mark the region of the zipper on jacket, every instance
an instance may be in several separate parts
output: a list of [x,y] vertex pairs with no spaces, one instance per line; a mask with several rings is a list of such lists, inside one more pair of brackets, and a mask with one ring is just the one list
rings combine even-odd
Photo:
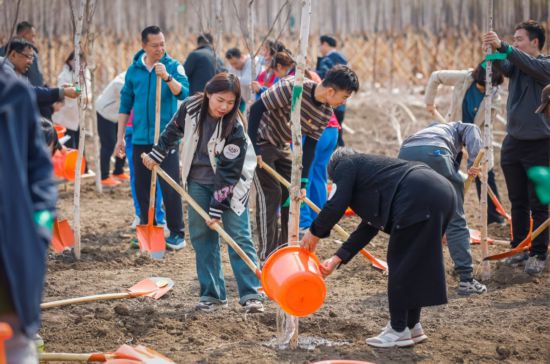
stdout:
[[[146,105],[147,125],[147,141],[149,142],[150,138],[149,129],[150,124],[149,115],[149,104],[150,88],[150,84],[152,71],[149,71],[148,88],[147,92]],[[147,143],[149,144],[153,144],[153,143]]]

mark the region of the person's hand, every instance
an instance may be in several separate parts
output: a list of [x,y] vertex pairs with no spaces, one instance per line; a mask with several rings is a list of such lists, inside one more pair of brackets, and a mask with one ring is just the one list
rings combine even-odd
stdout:
[[311,252],[315,252],[317,244],[320,239],[311,233],[312,232],[308,229],[302,238],[300,242],[300,246],[304,249],[305,249]]
[[125,140],[123,139],[119,139],[116,144],[114,153],[120,158],[123,158],[125,155]]
[[301,188],[303,189],[300,189],[300,198],[301,200],[305,200],[307,193],[306,189],[305,188]]
[[261,155],[257,155],[257,164],[259,168],[263,168],[263,160]]
[[54,102],[52,105],[52,106],[54,113],[60,111],[64,105],[64,103],[62,102]]
[[427,104],[426,106],[426,110],[433,115],[435,115],[435,105],[433,104]]
[[494,50],[499,49],[502,45],[502,43],[498,36],[495,32],[491,31],[489,32],[484,34],[482,38],[483,48],[484,50],[489,44],[493,49]]
[[338,265],[342,262],[342,259],[335,255],[330,258],[324,261],[323,262],[319,267],[320,271],[322,274],[324,278],[325,278],[331,274]]
[[479,167],[475,167],[473,166],[469,168],[467,172],[469,176],[475,177],[479,175],[481,171],[481,168]]
[[261,87],[258,81],[252,81],[251,84],[251,88],[255,93],[259,93],[259,92],[261,89]]
[[165,65],[159,62],[154,65],[156,75],[162,79],[162,80],[166,80],[169,76],[166,69]]
[[144,165],[144,166],[150,170],[152,170],[154,166],[158,165],[158,163],[146,154],[143,154],[142,157],[142,162]]
[[210,229],[215,230],[215,225],[220,223],[220,219],[215,218],[211,218],[205,222]]
[[65,97],[72,98],[72,99],[77,98],[80,94],[75,87],[64,87],[63,89],[64,95]]

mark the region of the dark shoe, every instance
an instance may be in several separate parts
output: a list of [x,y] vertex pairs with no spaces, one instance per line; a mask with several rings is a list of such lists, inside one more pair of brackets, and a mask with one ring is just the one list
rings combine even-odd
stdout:
[[541,257],[537,256],[530,256],[526,262],[524,270],[527,274],[536,276],[537,275],[541,274],[544,270],[546,262],[546,260]]

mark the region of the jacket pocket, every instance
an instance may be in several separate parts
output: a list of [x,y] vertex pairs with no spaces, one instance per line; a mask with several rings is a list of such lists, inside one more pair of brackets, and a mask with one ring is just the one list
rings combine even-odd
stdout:
[[416,224],[429,220],[431,216],[430,210],[423,209],[421,210],[413,212],[415,213],[408,214],[399,218],[396,222],[394,227],[398,230],[402,230]]

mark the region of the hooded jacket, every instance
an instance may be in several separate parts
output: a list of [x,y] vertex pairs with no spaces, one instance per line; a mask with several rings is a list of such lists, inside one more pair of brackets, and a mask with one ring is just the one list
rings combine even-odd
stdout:
[[[133,134],[132,143],[138,145],[152,145],[154,140],[156,84],[157,77],[154,70],[149,71],[143,63],[143,59],[145,52],[142,48],[134,57],[133,62],[128,69],[126,73],[124,86],[121,91],[121,96],[119,113],[125,114],[129,115],[132,109],[134,110],[133,127]],[[183,100],[189,95],[189,84],[183,66],[178,62],[165,53],[159,62],[165,65],[167,72],[177,81],[182,85],[182,89],[178,95],[173,95],[167,84],[163,80],[161,83],[161,103],[160,130],[163,130],[177,110],[177,100]]]

